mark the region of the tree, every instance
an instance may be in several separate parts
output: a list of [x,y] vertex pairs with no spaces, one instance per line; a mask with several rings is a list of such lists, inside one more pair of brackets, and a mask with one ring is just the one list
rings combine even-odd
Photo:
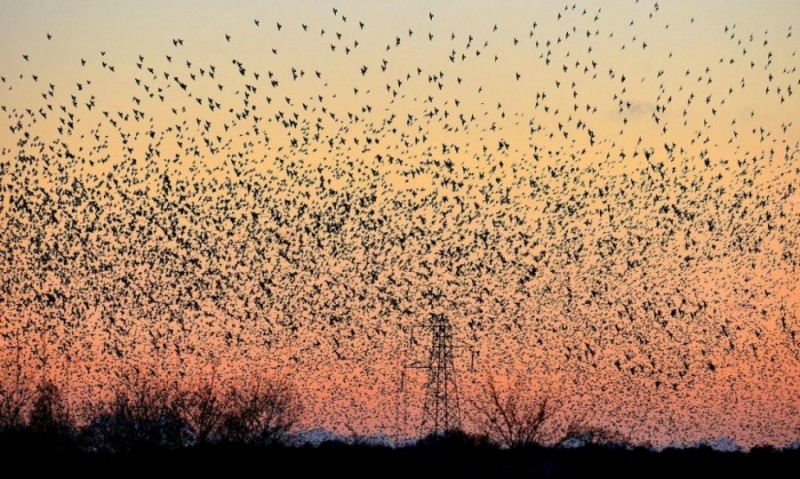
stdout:
[[586,415],[570,416],[555,401],[545,396],[537,397],[524,392],[528,382],[518,379],[512,387],[499,388],[494,379],[489,375],[472,404],[476,414],[476,422],[480,433],[507,448],[513,448],[537,445],[572,447],[594,444],[616,445],[629,443],[627,438],[618,432],[605,428],[590,425],[586,419]]
[[196,444],[205,444],[213,440],[218,433],[224,416],[224,404],[218,395],[213,383],[207,382],[196,389],[187,391],[182,394],[179,403],[180,412],[183,419],[190,428]]
[[301,400],[292,383],[286,377],[272,378],[256,376],[238,387],[231,387],[225,399],[225,407],[221,423],[220,433],[223,439],[230,442],[258,444],[269,444],[281,441],[299,420],[303,410]]
[[3,370],[5,377],[0,378],[0,432],[8,432],[18,430],[24,426],[25,413],[35,395],[35,391],[29,386],[30,378],[24,373],[19,345],[17,346],[14,361],[4,361]]
[[101,413],[97,415],[87,429],[90,439],[101,449],[107,448],[115,452],[155,448],[171,448],[183,446],[187,427],[181,416],[175,389],[162,381],[158,381],[140,374],[137,368],[132,374],[124,374],[114,393],[113,399],[101,406]]
[[538,444],[548,444],[554,442],[555,431],[552,424],[556,409],[547,397],[537,399],[522,393],[520,382],[513,388],[502,388],[498,387],[493,377],[489,376],[481,388],[476,399],[471,402],[476,414],[476,420],[479,431],[505,447],[513,448]]
[[28,417],[28,429],[38,441],[40,447],[60,448],[66,446],[73,437],[73,421],[61,391],[56,384],[49,380],[43,380],[36,389]]

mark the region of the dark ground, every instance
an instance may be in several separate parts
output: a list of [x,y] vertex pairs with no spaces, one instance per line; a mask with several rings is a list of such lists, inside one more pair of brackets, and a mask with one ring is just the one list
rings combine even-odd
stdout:
[[709,448],[669,449],[659,452],[641,448],[633,449],[597,446],[568,449],[529,448],[505,450],[488,445],[453,443],[426,444],[394,449],[386,447],[353,445],[329,441],[318,446],[288,447],[281,446],[261,447],[226,445],[172,449],[144,449],[122,453],[93,453],[71,449],[37,448],[32,444],[6,442],[0,450],[0,457],[9,470],[21,465],[28,474],[77,473],[82,477],[117,475],[140,477],[169,475],[211,477],[406,477],[410,478],[425,477],[459,478],[474,477],[585,477],[589,478],[716,477],[799,477],[800,450],[778,450],[770,448],[756,448],[748,453],[715,451]]

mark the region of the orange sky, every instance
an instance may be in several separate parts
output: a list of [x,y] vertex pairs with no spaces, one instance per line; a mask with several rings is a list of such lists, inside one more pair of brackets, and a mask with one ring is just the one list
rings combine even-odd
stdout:
[[565,411],[587,413],[595,424],[618,428],[636,440],[664,443],[728,436],[746,445],[797,440],[800,289],[796,272],[800,219],[797,55],[791,22],[800,12],[795,1],[615,2],[441,2],[409,2],[394,8],[370,2],[138,2],[4,2],[0,28],[0,253],[0,344],[23,347],[31,369],[59,377],[76,398],[92,397],[126,364],[148,363],[168,376],[189,380],[215,364],[228,374],[250,369],[288,370],[309,392],[309,426],[387,434],[414,432],[424,375],[408,371],[405,395],[397,394],[401,365],[420,350],[406,350],[411,327],[437,311],[449,315],[462,339],[479,351],[476,371],[461,374],[464,401],[488,370],[509,378],[524,376],[563,401]]

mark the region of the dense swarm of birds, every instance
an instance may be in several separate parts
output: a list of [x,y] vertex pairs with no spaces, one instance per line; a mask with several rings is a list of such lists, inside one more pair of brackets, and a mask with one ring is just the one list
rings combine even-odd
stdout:
[[[605,394],[639,399],[604,411],[622,428],[657,427],[676,438],[691,434],[691,418],[722,398],[757,401],[762,387],[796,392],[800,347],[797,287],[800,226],[800,144],[796,120],[800,82],[791,31],[744,31],[732,23],[717,32],[724,57],[673,47],[659,38],[690,37],[709,19],[678,16],[680,24],[665,24],[659,2],[631,0],[627,19],[607,18],[604,5],[569,3],[546,14],[533,11],[529,26],[517,32],[490,18],[480,30],[459,31],[458,23],[435,12],[376,32],[371,19],[333,8],[315,22],[260,18],[211,40],[227,61],[209,63],[188,31],[157,52],[123,58],[99,42],[98,51],[71,52],[80,80],[64,81],[22,43],[19,62],[0,66],[0,94],[0,342],[7,351],[23,348],[36,368],[60,371],[72,384],[108,381],[119,362],[158,365],[182,377],[215,363],[292,368],[320,398],[318,423],[335,423],[345,408],[379,425],[390,422],[394,382],[410,350],[425,348],[424,338],[412,338],[411,328],[434,312],[447,314],[462,339],[479,352],[478,367],[522,369],[544,378],[566,378],[563,387],[596,401]],[[778,437],[799,421],[787,399],[753,437]],[[41,43],[58,44],[60,34],[41,32]],[[654,421],[645,410],[664,410]]]

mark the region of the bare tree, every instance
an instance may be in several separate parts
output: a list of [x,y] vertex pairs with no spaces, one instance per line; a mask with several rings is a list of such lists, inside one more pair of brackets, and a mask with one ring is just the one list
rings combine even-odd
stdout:
[[28,419],[28,426],[35,431],[45,432],[65,427],[69,427],[72,423],[72,419],[65,401],[60,389],[55,383],[49,380],[45,379],[37,386]]
[[134,373],[123,374],[111,400],[101,406],[102,413],[98,415],[88,429],[88,433],[99,447],[119,451],[147,448],[180,447],[183,443],[186,425],[181,418],[176,390],[166,383],[144,375],[134,368]]
[[536,444],[549,444],[554,442],[554,437],[557,433],[552,423],[557,409],[547,397],[537,399],[522,393],[520,384],[513,388],[499,388],[493,378],[489,376],[478,393],[478,397],[471,402],[476,415],[476,420],[480,433],[484,434],[505,447],[512,448]]
[[295,426],[303,411],[301,400],[292,383],[286,378],[268,378],[257,376],[239,387],[232,387],[227,394],[225,408],[220,430],[223,439],[230,442],[268,444],[280,441]]
[[204,444],[213,440],[218,431],[224,416],[224,404],[216,390],[213,382],[206,382],[195,389],[182,392],[179,402],[180,411],[184,420],[190,428],[196,444]]
[[30,378],[25,374],[21,357],[21,350],[18,344],[13,360],[5,362],[3,369],[6,374],[0,380],[0,431],[6,431],[17,430],[24,426],[25,413],[35,395],[35,391],[30,385]]
[[38,439],[39,447],[60,448],[67,446],[74,437],[74,422],[60,388],[52,381],[45,379],[37,386],[28,417],[28,429]]
[[479,432],[505,447],[512,448],[534,445],[561,446],[566,447],[593,444],[604,444],[608,445],[629,443],[627,437],[610,429],[590,425],[585,415],[568,414],[556,402],[545,396],[538,397],[524,391],[530,384],[519,379],[512,387],[498,387],[493,377],[489,376],[481,388],[476,398],[472,403]]

